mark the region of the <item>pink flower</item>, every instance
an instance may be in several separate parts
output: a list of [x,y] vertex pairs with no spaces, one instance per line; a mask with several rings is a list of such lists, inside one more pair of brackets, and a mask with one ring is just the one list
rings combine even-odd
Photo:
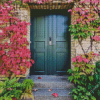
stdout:
[[75,11],[79,11],[81,9],[79,8],[75,8]]
[[69,9],[68,12],[71,12],[71,15],[73,15],[72,9]]
[[8,1],[8,3],[12,3],[12,1]]
[[96,53],[95,53],[92,54],[98,56],[100,55]]
[[95,37],[92,37],[92,41],[94,38]]
[[6,72],[4,69],[2,72],[3,76]]
[[100,26],[97,28],[100,29]]
[[26,62],[26,60],[24,59],[22,59],[22,62]]
[[8,4],[6,3],[4,3],[4,6],[8,6]]
[[73,22],[73,24],[78,24],[75,22]]
[[27,23],[27,25],[31,25],[31,23]]
[[76,58],[74,58],[76,57],[72,58],[72,62],[76,62]]
[[72,9],[69,9],[68,12],[72,12]]
[[82,60],[86,63],[89,63],[89,60],[85,58]]
[[82,59],[78,59],[78,62],[82,62],[84,60]]
[[28,0],[23,0],[23,3],[26,3],[27,1]]
[[94,18],[91,18],[92,21],[94,21]]
[[83,58],[80,56],[76,56],[77,59]]
[[94,39],[96,41],[100,41],[100,37],[99,36],[95,36],[91,38]]
[[33,65],[35,63],[33,59],[29,60],[32,62]]
[[80,56],[76,56],[76,57],[78,60],[78,62],[82,62],[83,60],[84,59]]
[[20,59],[16,59],[18,60],[16,62],[20,63]]
[[20,75],[21,74],[20,70],[19,70],[15,71],[16,76],[17,75]]
[[84,1],[80,1],[81,4],[86,2]]
[[29,69],[31,65],[32,66],[31,62],[27,62],[26,65]]
[[42,1],[37,1],[37,4],[42,4]]
[[5,54],[5,51],[1,50],[0,52],[0,56],[1,55]]

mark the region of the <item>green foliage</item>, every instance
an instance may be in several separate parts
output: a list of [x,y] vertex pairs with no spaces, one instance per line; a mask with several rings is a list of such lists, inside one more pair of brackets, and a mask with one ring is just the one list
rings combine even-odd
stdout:
[[11,4],[17,4],[21,6],[19,7],[23,7],[27,8],[29,6],[26,4],[23,5],[22,1],[18,0],[16,0]]
[[34,87],[34,83],[33,80],[29,79],[25,79],[23,82],[24,85],[25,83],[25,92],[30,94],[33,87]]
[[74,70],[70,69],[67,71],[69,74],[73,73],[73,71]]
[[[85,69],[86,67],[86,71],[84,73],[82,70],[81,71],[79,67],[74,67],[74,70],[70,69],[69,68],[68,73],[73,74],[67,78],[69,79],[67,80],[70,80],[70,82],[74,82],[74,83],[76,86],[77,87],[71,90],[73,91],[69,94],[72,94],[73,99],[76,100],[100,100],[100,71],[99,73],[100,69],[100,61],[99,61],[97,62],[96,63],[96,67],[95,65],[87,64],[86,63]],[[93,73],[89,73],[89,71],[90,71]],[[92,69],[92,70],[89,70],[89,68]]]
[[71,93],[72,94],[74,94],[72,96],[74,100],[95,100],[97,99],[93,96],[92,95],[86,88],[79,85],[78,84],[77,88],[74,88]]
[[91,34],[90,29],[88,25],[83,25],[83,27],[81,23],[74,25],[70,25],[69,28],[70,34],[74,36],[74,39],[79,39],[80,38],[85,39],[89,36],[92,36],[92,32]]
[[17,77],[14,78],[10,80],[7,78],[6,78],[5,82],[2,82],[1,80],[0,85],[0,92],[1,90],[0,95],[0,100],[13,100],[10,98],[15,97],[19,100],[21,96],[22,93],[31,93],[32,88],[34,85],[34,84],[33,80],[29,79],[25,79],[22,83],[18,82],[17,82],[19,78],[15,78]]
[[96,20],[95,20],[92,22],[91,23],[92,26],[98,28],[100,25],[100,18]]
[[[23,84],[17,82],[18,79],[16,77],[10,80],[7,78],[6,79],[4,83],[3,84],[5,85],[0,85],[0,89],[3,89],[2,93],[0,93],[0,96],[6,98],[7,97],[12,98],[10,97],[15,97],[19,99],[20,96],[22,92],[22,90],[19,90],[25,86],[21,85]],[[18,90],[16,90],[17,88]],[[1,98],[0,97],[0,99],[1,99]],[[10,99],[9,98],[9,100],[10,100]]]
[[97,61],[96,64],[96,71],[100,76],[100,61]]

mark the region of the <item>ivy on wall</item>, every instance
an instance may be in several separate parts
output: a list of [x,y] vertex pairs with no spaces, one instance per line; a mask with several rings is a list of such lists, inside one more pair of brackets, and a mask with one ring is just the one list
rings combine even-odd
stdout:
[[31,53],[29,49],[26,47],[30,44],[29,43],[27,40],[27,25],[29,25],[31,24],[24,21],[21,21],[21,20],[14,16],[15,10],[13,3],[13,1],[8,1],[6,2],[5,3],[0,5],[0,56],[1,54],[0,61],[1,61],[0,64],[0,72],[1,76],[2,74],[4,75],[11,76],[13,74],[18,75],[25,74],[27,69],[28,69],[32,66],[32,62],[34,65],[34,60],[31,59]]

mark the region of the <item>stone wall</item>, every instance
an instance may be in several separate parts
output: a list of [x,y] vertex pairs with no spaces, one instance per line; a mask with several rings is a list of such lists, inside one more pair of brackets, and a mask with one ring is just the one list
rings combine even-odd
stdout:
[[[73,41],[75,40],[73,40],[73,36],[71,36],[71,58],[72,58],[78,55],[83,54],[83,52],[79,43],[78,44],[78,40]],[[90,43],[90,37],[88,37],[88,38],[83,40],[82,43],[83,48],[84,48],[86,53],[90,52],[91,50],[91,48],[89,48],[90,46],[91,41]],[[93,42],[93,48],[92,49],[94,52],[99,54],[100,50],[100,42],[96,43],[97,42]],[[77,19],[79,17],[78,14],[75,14],[71,16],[71,23],[73,23],[73,20]],[[96,35],[99,35],[100,37],[100,31],[96,30]],[[96,57],[96,58],[94,62],[94,65],[96,60],[100,60],[100,56]],[[71,68],[73,68],[72,61],[71,63]],[[98,15],[95,15],[95,18],[98,18]],[[77,7],[75,6],[72,8],[74,9]],[[89,9],[90,9],[90,8],[86,8]],[[91,8],[91,9],[92,9],[93,8]],[[92,32],[93,34],[93,31]]]

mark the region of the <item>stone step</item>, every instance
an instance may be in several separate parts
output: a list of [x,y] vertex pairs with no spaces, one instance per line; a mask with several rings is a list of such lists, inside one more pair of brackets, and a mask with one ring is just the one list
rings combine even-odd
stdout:
[[[68,81],[68,76],[66,75],[67,76],[63,76],[49,75],[31,75],[30,79],[31,78],[34,82],[35,86],[35,88],[55,88],[64,89],[73,88],[74,87],[74,83],[73,85],[72,83]],[[41,79],[38,79],[38,77],[41,77]]]
[[[50,88],[45,88],[39,89],[39,87],[37,91],[32,91],[33,95],[34,95],[34,99],[37,100],[73,100],[71,95],[69,95],[69,92],[71,92],[71,90],[67,89],[68,90],[64,89],[54,89],[53,87],[52,91],[48,91],[49,89]],[[55,97],[51,94],[56,93],[58,94],[58,97]]]

